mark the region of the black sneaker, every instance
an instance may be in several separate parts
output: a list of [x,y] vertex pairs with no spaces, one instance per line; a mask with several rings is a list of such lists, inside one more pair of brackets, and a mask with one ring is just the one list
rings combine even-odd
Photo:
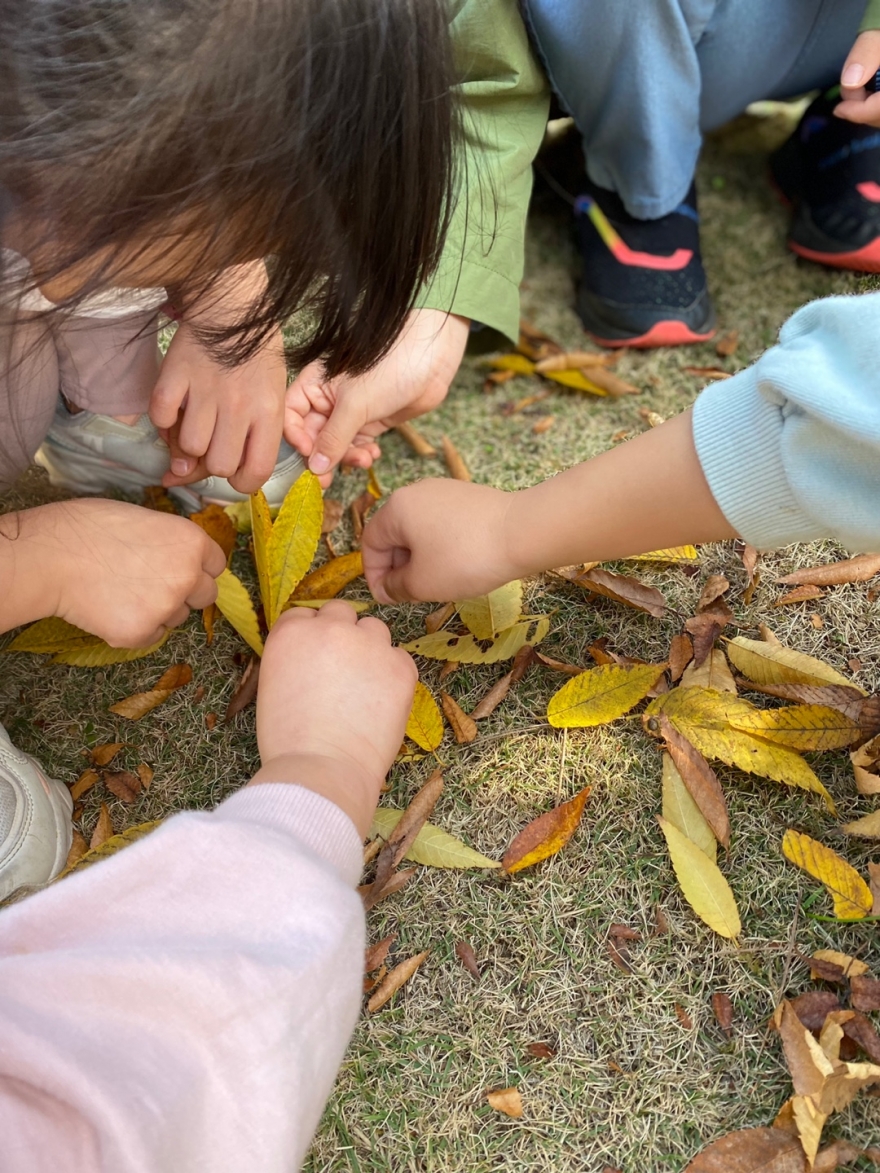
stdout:
[[828,266],[867,272],[880,272],[880,130],[834,117],[832,112],[839,98],[838,86],[819,96],[806,111],[793,135],[770,157],[771,175],[782,196],[794,207],[787,245],[798,255]]
[[647,348],[707,341],[715,332],[715,314],[709,295],[700,253],[699,224],[694,184],[683,203],[671,213],[656,220],[638,220],[627,213],[618,195],[590,184],[587,193],[578,197],[575,205],[576,229],[584,266],[578,294],[578,310],[587,332],[602,346]]

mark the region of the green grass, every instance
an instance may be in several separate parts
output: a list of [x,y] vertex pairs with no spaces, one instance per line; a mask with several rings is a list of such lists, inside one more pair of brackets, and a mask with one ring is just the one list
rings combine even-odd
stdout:
[[[526,821],[588,784],[594,788],[580,830],[561,855],[510,880],[495,874],[422,871],[413,884],[370,914],[370,940],[398,932],[392,961],[430,947],[432,954],[402,995],[358,1028],[308,1163],[309,1173],[461,1173],[601,1173],[607,1164],[630,1173],[678,1172],[701,1145],[733,1128],[770,1122],[791,1088],[777,1042],[764,1025],[779,997],[809,987],[808,974],[791,956],[825,946],[857,952],[880,972],[876,927],[820,924],[798,908],[817,886],[782,860],[779,843],[787,825],[814,834],[862,867],[872,852],[843,838],[817,798],[722,768],[734,828],[730,856],[721,862],[742,910],[744,932],[738,947],[713,936],[683,905],[654,816],[660,807],[660,753],[635,716],[595,730],[554,731],[544,727],[546,701],[564,679],[543,669],[534,671],[481,726],[471,746],[441,746],[447,786],[433,820],[495,858]],[[532,483],[608,447],[615,432],[643,430],[642,405],[669,416],[694,400],[700,382],[681,371],[686,365],[744,366],[771,344],[783,320],[808,298],[856,289],[855,278],[799,263],[783,248],[785,217],[762,178],[763,158],[709,150],[701,171],[705,256],[722,328],[741,331],[736,358],[718,361],[712,345],[621,357],[617,371],[645,390],[639,399],[599,400],[562,392],[520,416],[504,417],[498,405],[526,394],[533,384],[520,379],[484,396],[481,370],[468,359],[446,404],[419,425],[432,441],[448,432],[478,480],[510,488]],[[114,739],[128,742],[123,765],[146,761],[157,771],[154,785],[133,808],[110,800],[116,829],[188,807],[210,807],[244,781],[256,766],[252,710],[230,726],[205,727],[207,712],[223,713],[238,670],[232,659],[242,646],[222,623],[210,649],[195,618],[153,660],[96,671],[55,666],[28,655],[3,658],[0,716],[20,747],[38,755],[54,775],[71,782],[83,767],[82,747]],[[863,585],[834,588],[817,604],[774,610],[774,575],[841,551],[821,546],[793,548],[764,559],[763,582],[750,606],[743,605],[744,572],[731,545],[704,546],[697,578],[678,568],[629,568],[666,593],[670,616],[660,622],[549,579],[528,584],[527,608],[554,614],[546,652],[585,665],[589,643],[606,634],[618,651],[661,659],[709,573],[726,572],[737,626],[746,635],[767,621],[785,641],[846,671],[848,658],[861,659],[860,685],[880,687],[880,618]],[[541,198],[530,224],[524,315],[569,346],[583,337],[571,305],[573,256],[564,208]],[[177,658],[193,664],[195,682],[137,725],[112,717],[106,706],[151,682]],[[385,439],[379,477],[385,490],[442,470],[436,462],[416,460],[396,435]],[[814,762],[845,818],[868,812],[870,802],[854,794],[846,754],[827,754]],[[863,1097],[828,1129],[865,1144],[880,1139],[880,1100]],[[462,667],[445,685],[468,710],[506,668]],[[633,974],[619,972],[605,950],[611,922],[624,921],[645,934],[632,949]],[[435,764],[431,759],[393,769],[387,804],[405,805]],[[483,1092],[514,1083],[521,1087],[526,1115],[517,1122],[490,1111]],[[427,607],[380,609],[400,643],[422,632]],[[731,1041],[714,1024],[709,999],[719,989],[731,994],[736,1014]],[[52,496],[39,476],[31,472],[7,501],[7,508]],[[477,985],[453,955],[459,939],[472,943],[484,973]],[[340,477],[332,493],[349,501],[363,489],[363,474]],[[531,1060],[524,1048],[537,1040],[559,1049],[552,1061]],[[102,794],[92,791],[85,804],[83,830],[90,833]],[[556,417],[550,432],[535,436],[530,425],[545,413]],[[436,695],[439,665],[424,663],[422,677]],[[656,905],[666,913],[671,932],[654,934]],[[676,1002],[695,1022],[692,1032],[678,1024]],[[825,619],[818,631],[808,620],[813,611]]]

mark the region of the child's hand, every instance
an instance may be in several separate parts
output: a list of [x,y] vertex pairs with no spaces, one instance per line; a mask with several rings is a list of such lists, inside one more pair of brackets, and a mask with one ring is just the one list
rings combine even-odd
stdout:
[[880,127],[880,93],[868,93],[865,88],[866,83],[874,77],[880,67],[880,30],[868,30],[859,35],[851,50],[843,67],[841,77],[841,101],[833,111],[836,116],[857,123]]
[[146,647],[158,641],[167,629],[185,622],[191,608],[203,608],[216,599],[215,579],[226,566],[225,554],[202,529],[185,519],[123,503],[99,499],[82,499],[45,506],[22,514],[21,547],[21,571],[42,579],[51,591],[44,614],[53,614],[102,638],[115,647]]
[[462,359],[469,332],[469,320],[437,310],[425,309],[413,311],[393,348],[375,368],[358,377],[339,376],[327,381],[320,363],[309,364],[288,388],[284,431],[287,441],[309,459],[309,469],[321,477],[325,488],[339,462],[367,469],[380,455],[374,438],[394,425],[434,409],[443,399]]
[[268,637],[261,667],[257,708],[257,735],[262,767],[253,782],[291,781],[321,793],[347,812],[364,837],[367,833],[383,780],[402,743],[418,673],[412,660],[402,649],[392,648],[389,629],[377,618],[358,619],[354,609],[341,600],[328,603],[318,611],[295,607],[281,616]]
[[382,603],[409,601],[442,601],[476,597],[520,576],[510,556],[506,531],[508,509],[513,496],[489,487],[442,479],[428,479],[396,491],[368,523],[361,540],[366,579],[375,598]]
[[190,483],[211,474],[227,478],[237,491],[247,494],[255,491],[269,479],[277,461],[282,433],[287,375],[280,330],[247,363],[229,370],[215,362],[193,335],[193,329],[182,321],[168,349],[151,399],[150,416],[157,428],[174,431],[166,436],[172,449],[171,470],[162,480],[166,487]]

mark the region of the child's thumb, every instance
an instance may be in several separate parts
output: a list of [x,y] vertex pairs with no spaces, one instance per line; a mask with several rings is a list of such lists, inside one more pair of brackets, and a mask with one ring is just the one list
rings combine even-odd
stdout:
[[309,458],[309,470],[319,476],[324,475],[339,464],[357,434],[365,422],[362,410],[352,403],[347,397],[343,397],[337,403],[328,419],[315,440],[313,450]]
[[880,30],[867,30],[857,38],[845,62],[841,72],[841,85],[846,89],[858,88],[866,85],[875,74],[880,64]]

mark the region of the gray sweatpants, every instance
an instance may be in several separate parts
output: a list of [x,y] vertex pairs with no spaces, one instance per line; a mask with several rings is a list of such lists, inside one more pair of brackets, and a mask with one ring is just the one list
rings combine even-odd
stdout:
[[522,0],[535,44],[554,87],[582,133],[589,177],[599,186],[618,192],[631,215],[648,220],[668,214],[683,200],[691,184],[701,144],[701,132],[721,125],[757,99],[790,97],[837,82],[843,62],[857,34],[866,0]]

